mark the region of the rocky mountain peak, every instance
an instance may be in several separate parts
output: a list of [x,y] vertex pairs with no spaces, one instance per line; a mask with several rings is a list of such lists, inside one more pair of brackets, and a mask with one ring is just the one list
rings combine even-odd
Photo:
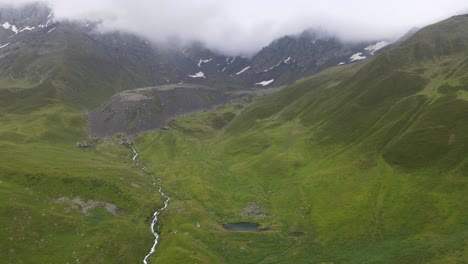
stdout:
[[46,28],[50,26],[56,22],[54,17],[54,13],[52,9],[45,4],[37,3],[32,3],[34,4],[29,4],[18,7],[6,6],[0,7],[0,30],[1,30],[0,34],[11,36],[27,31],[35,30],[41,28]]

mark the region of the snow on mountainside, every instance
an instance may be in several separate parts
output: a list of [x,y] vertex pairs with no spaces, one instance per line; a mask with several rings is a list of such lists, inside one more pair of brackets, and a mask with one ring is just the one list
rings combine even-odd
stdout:
[[260,83],[255,83],[255,85],[267,86],[268,85],[274,82],[274,79],[271,79],[271,80],[259,82]]
[[251,68],[251,66],[247,66],[249,67],[246,67],[240,71],[235,74],[238,75],[239,75]]
[[8,34],[10,38],[18,34],[43,28],[46,28],[55,24],[56,22],[53,10],[44,5],[40,4],[31,4],[25,6],[22,8],[5,7],[0,9],[0,23],[2,28],[2,34]]
[[365,50],[370,52],[371,55],[374,55],[375,52],[391,44],[385,41],[380,41],[373,45],[371,45],[365,48]]
[[366,56],[363,56],[362,52],[357,52],[359,53],[354,54],[349,58],[350,62],[361,60],[363,60],[367,58]]
[[194,78],[206,78],[204,73],[200,71],[201,72],[198,72],[192,75],[188,75],[189,77]]

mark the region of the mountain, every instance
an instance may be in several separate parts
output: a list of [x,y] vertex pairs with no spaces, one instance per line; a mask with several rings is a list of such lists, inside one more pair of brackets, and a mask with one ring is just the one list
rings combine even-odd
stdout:
[[343,42],[334,37],[328,36],[324,33],[320,34],[313,31],[306,31],[298,36],[286,36],[275,41],[255,55],[252,60],[253,68],[265,72],[266,76],[271,71],[275,71],[271,77],[275,77],[277,82],[284,84],[290,83],[294,80],[320,72],[322,70],[338,65],[343,65],[365,59],[372,56],[381,49],[390,44],[385,41],[376,42],[350,43]]
[[97,106],[113,94],[123,90],[167,84],[189,83],[206,85],[220,89],[242,89],[254,87],[281,86],[334,65],[349,63],[369,57],[388,43],[384,41],[359,43],[345,43],[335,38],[309,31],[305,32],[299,36],[288,36],[274,41],[251,58],[226,56],[208,49],[197,43],[184,47],[155,44],[146,39],[127,33],[112,32],[102,33],[99,29],[99,23],[86,21],[56,21],[52,10],[43,4],[31,4],[18,8],[4,8],[0,10],[0,56],[3,60],[0,64],[0,73],[3,79],[10,82],[20,79],[25,79],[34,82],[53,82],[57,87],[57,95],[70,102],[87,108]]
[[[251,58],[227,57],[195,43],[188,47],[162,47],[132,34],[98,32],[99,23],[55,21],[51,10],[41,5],[29,5],[19,9],[3,9],[0,14],[0,97],[0,208],[0,254],[4,263],[140,263],[156,242],[150,226],[158,233],[158,244],[148,263],[463,263],[468,259],[466,240],[467,234],[468,113],[468,15],[453,17],[422,29],[401,41],[385,47],[383,42],[346,44],[322,34],[307,32],[299,36],[280,38]],[[293,82],[275,93],[252,100],[242,97],[232,100],[226,96],[250,92],[264,94],[257,88]],[[102,138],[91,137],[86,129],[89,119],[97,116],[97,132],[104,133]],[[235,232],[225,229],[231,224],[247,225],[250,232]],[[167,129],[153,131],[147,127],[168,122]],[[376,57],[356,63],[349,62],[374,53]],[[118,133],[123,126],[132,137]],[[116,136],[104,134],[115,128]],[[134,129],[151,130],[140,134]],[[187,111],[207,109],[196,114]]]

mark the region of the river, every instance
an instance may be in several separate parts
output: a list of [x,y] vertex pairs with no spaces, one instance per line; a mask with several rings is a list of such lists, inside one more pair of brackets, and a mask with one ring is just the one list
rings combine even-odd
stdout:
[[[163,207],[160,208],[156,210],[153,214],[152,220],[150,225],[150,229],[155,239],[153,244],[148,254],[144,257],[143,262],[144,264],[148,264],[148,261],[150,257],[156,250],[156,248],[159,242],[159,236],[158,232],[160,227],[160,222],[158,217],[161,212],[167,208],[170,200],[170,197],[165,194],[161,186],[159,186],[158,190],[161,195],[165,199]],[[132,159],[138,166],[137,158],[139,154],[132,146],[130,146],[131,150],[132,150],[134,155]],[[145,170],[145,166],[140,169]],[[154,183],[152,184],[156,186],[156,182],[152,182]],[[155,179],[154,175],[153,177],[152,175],[153,179]]]

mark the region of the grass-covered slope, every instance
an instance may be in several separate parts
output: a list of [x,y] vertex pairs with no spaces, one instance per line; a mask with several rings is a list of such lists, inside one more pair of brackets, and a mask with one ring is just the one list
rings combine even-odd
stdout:
[[[86,139],[84,114],[58,99],[56,86],[45,84],[28,88],[0,89],[0,229],[1,236],[0,247],[1,263],[139,263],[148,252],[153,240],[149,227],[151,215],[161,203],[162,199],[152,184],[153,180],[151,176],[141,172],[139,167],[131,161],[131,150],[117,144],[117,140],[108,140],[101,142],[94,142],[96,146],[85,149],[75,148],[75,143]],[[17,83],[11,87],[19,87]]]
[[[213,112],[189,116],[173,121],[172,130],[141,135],[136,142],[150,170],[161,176],[163,185],[173,198],[163,217],[162,241],[155,257],[161,262],[212,263],[461,263],[468,261],[467,228],[468,122],[468,33],[468,16],[458,16],[426,28],[393,49],[364,64],[335,68],[301,81],[242,110],[244,103],[234,103]],[[221,228],[224,222],[255,221],[267,231],[255,233],[230,233]],[[253,213],[251,207],[260,207],[262,213]]]

